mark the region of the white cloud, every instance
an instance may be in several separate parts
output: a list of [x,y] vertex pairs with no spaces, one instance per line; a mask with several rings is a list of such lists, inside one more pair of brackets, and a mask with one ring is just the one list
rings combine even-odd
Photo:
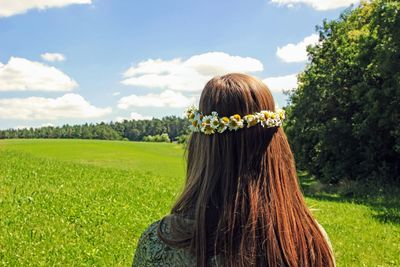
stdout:
[[24,98],[16,98],[0,99],[0,119],[34,120],[56,120],[62,118],[77,118],[81,119],[88,118],[95,118],[102,117],[112,112],[111,108],[98,108],[92,105],[81,96],[77,94],[69,93],[57,98],[32,97]]
[[134,112],[133,112],[127,117],[118,117],[115,119],[117,122],[121,122],[125,120],[150,120],[154,117],[150,116],[144,116],[141,114]]
[[276,53],[276,54],[279,58],[285,62],[291,63],[292,62],[300,62],[307,61],[307,53],[306,49],[308,45],[314,45],[318,43],[319,37],[316,33],[306,37],[300,42],[296,44],[291,43],[286,45],[282,47],[278,47]]
[[112,93],[113,96],[117,96],[120,95],[120,92],[116,92]]
[[146,95],[132,95],[121,98],[118,103],[118,107],[122,109],[128,109],[131,107],[166,107],[179,108],[188,106],[195,103],[195,97],[188,97],[184,96],[181,92],[175,92],[171,90],[166,90],[158,94],[150,93]]
[[90,0],[0,0],[0,17],[7,17],[15,15],[24,13],[31,9],[44,10],[50,8],[59,8],[70,5],[75,4],[90,4],[93,2]]
[[22,125],[18,125],[14,127],[11,128],[14,129],[19,130],[24,129],[28,129],[32,127],[30,126]]
[[319,11],[322,11],[346,7],[350,6],[351,4],[355,4],[359,2],[359,0],[272,0],[269,2],[274,3],[280,5],[284,5],[290,8],[291,8],[296,4],[306,4]]
[[77,83],[57,68],[41,63],[27,60],[27,59],[15,57],[11,57],[6,65],[0,63],[0,92],[3,91],[70,91],[77,87]]
[[54,127],[54,124],[50,123],[44,123],[39,126],[41,127]]
[[65,56],[63,54],[59,53],[45,53],[41,55],[42,59],[48,61],[52,62],[59,61],[63,61],[65,60]]
[[38,126],[34,126],[20,125],[13,127],[13,129],[27,129],[34,128],[49,127],[54,127],[54,124],[50,123],[44,123]]
[[271,91],[272,92],[282,92],[286,90],[292,89],[297,87],[297,74],[290,74],[290,75],[271,77],[269,77],[263,80],[263,81],[268,87]]
[[193,56],[185,60],[178,58],[170,60],[155,59],[150,59],[141,62],[125,71],[124,75],[124,79],[121,84],[149,88],[160,88],[181,91],[200,91],[204,86],[207,81],[216,75],[221,75],[232,72],[245,72],[243,73],[262,71],[264,67],[259,60],[249,57],[232,56],[222,52],[211,52]]

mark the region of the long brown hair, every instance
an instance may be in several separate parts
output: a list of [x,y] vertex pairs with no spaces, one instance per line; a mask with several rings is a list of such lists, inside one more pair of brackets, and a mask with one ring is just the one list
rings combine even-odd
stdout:
[[[186,182],[183,192],[173,207],[171,213],[175,215],[171,229],[174,239],[168,238],[159,230],[159,237],[169,245],[177,247],[188,247],[197,257],[197,266],[205,267],[212,255],[222,255],[224,266],[334,266],[334,258],[327,241],[306,205],[299,187],[294,158],[282,127],[266,128],[258,126],[208,135],[201,133],[191,133],[186,150],[187,164]],[[275,110],[275,103],[269,90],[263,82],[249,75],[235,73],[215,77],[207,83],[201,94],[199,108],[204,115],[216,110],[220,116],[230,116],[237,113],[242,116],[263,110]],[[186,224],[188,218],[194,219],[192,225]]]

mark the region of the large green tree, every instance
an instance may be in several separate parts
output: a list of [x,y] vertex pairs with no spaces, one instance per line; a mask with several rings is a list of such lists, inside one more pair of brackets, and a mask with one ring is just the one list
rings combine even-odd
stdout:
[[317,28],[320,38],[319,44],[308,48],[310,62],[299,76],[299,87],[290,93],[290,103],[287,109],[288,119],[285,127],[299,167],[326,181],[336,182],[342,179],[363,180],[368,179],[389,180],[400,180],[400,170],[400,1],[379,0],[377,1],[365,2],[356,8],[345,11],[338,20],[330,21]]

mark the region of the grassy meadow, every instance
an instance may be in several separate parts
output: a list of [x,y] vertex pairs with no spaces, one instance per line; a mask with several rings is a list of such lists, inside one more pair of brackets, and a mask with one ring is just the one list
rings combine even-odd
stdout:
[[[172,203],[182,188],[184,173],[183,149],[177,144],[84,140],[1,140],[0,145],[0,266],[127,266],[131,264],[136,244],[141,233],[148,224],[168,213]],[[307,194],[306,200],[318,220],[325,228],[329,235],[333,245],[338,266],[400,266],[400,217],[398,196],[361,199],[340,196],[336,194]],[[308,181],[304,181],[305,188],[311,185]]]

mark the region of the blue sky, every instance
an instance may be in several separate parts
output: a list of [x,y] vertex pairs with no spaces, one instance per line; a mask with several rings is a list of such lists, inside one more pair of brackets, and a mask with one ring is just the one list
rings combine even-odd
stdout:
[[117,120],[125,118],[139,119],[169,115],[181,115],[188,104],[197,101],[203,85],[212,76],[234,71],[245,72],[260,78],[269,86],[279,107],[286,106],[286,98],[281,90],[295,87],[295,75],[303,69],[306,63],[304,47],[317,41],[314,26],[322,24],[323,19],[336,19],[344,9],[357,1],[351,0],[318,1],[314,0],[260,0],[254,1],[234,0],[172,1],[80,0],[60,0],[56,7],[53,0],[16,1],[10,0],[0,0],[0,129],[15,127],[70,124]]

